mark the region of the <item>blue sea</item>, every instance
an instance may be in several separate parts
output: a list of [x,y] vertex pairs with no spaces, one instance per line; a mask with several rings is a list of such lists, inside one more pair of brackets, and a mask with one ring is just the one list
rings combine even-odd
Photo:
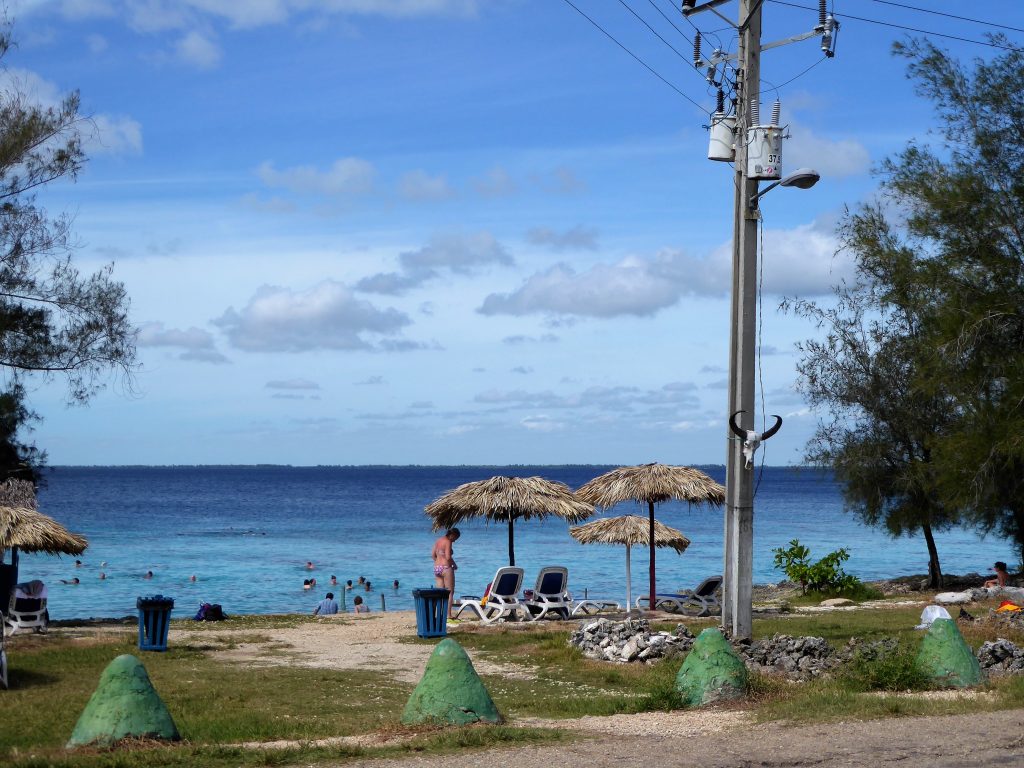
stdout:
[[[410,610],[412,588],[433,586],[430,553],[435,536],[422,508],[457,485],[495,475],[541,476],[577,487],[611,468],[602,466],[394,467],[189,466],[185,467],[55,467],[39,494],[40,509],[90,540],[80,568],[69,556],[23,555],[19,579],[41,579],[50,586],[49,608],[53,619],[133,615],[137,596],[163,594],[176,599],[175,616],[192,614],[202,602],[220,603],[229,614],[309,612],[328,589],[330,575],[342,581],[368,578],[374,590],[358,592],[373,609]],[[765,468],[755,499],[755,582],[775,582],[784,578],[772,565],[772,549],[798,538],[818,558],[841,546],[851,551],[846,569],[864,580],[926,572],[927,552],[921,537],[894,539],[843,512],[840,489],[828,474],[806,469]],[[570,537],[564,521],[520,522],[515,528],[516,564],[525,568],[529,585],[541,566],[567,565],[573,594],[624,600],[625,547],[580,544]],[[659,589],[685,588],[722,569],[723,512],[719,509],[668,502],[655,510],[659,520],[682,531],[693,542],[683,556],[661,549],[656,559]],[[461,526],[462,538],[456,543],[457,593],[479,593],[507,558],[507,527],[475,521]],[[1012,548],[994,536],[983,540],[971,531],[955,530],[937,535],[945,573],[984,572],[994,560],[1015,560]],[[644,590],[649,557],[643,548],[632,549],[633,593]],[[608,514],[646,514],[646,507],[626,502]],[[302,581],[313,576],[319,581],[314,592],[303,591]],[[701,468],[723,483],[724,467]],[[77,576],[80,585],[62,585]]]

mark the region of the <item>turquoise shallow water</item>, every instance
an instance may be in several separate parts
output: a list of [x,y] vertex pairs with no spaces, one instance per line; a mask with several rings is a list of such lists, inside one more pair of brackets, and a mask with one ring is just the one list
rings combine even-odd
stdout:
[[[41,509],[91,541],[78,569],[72,557],[23,556],[20,579],[40,578],[50,586],[50,609],[53,619],[133,615],[137,596],[161,593],[176,598],[175,616],[193,613],[202,601],[221,603],[228,613],[309,612],[322,596],[332,573],[343,582],[363,575],[374,584],[373,592],[360,592],[373,610],[380,610],[382,595],[388,610],[412,608],[411,588],[432,585],[430,552],[434,538],[422,507],[458,484],[497,475],[539,475],[577,487],[611,467],[260,467],[58,467],[39,496]],[[866,579],[926,572],[927,557],[923,539],[893,539],[843,513],[839,490],[830,477],[814,471],[766,468],[755,501],[755,582],[775,582],[783,576],[773,569],[771,549],[798,537],[818,557],[841,546],[851,550],[847,571]],[[571,592],[624,599],[624,547],[579,544],[568,535],[566,523],[550,520],[516,525],[516,564],[524,567],[530,584],[541,566],[557,564],[569,567]],[[683,556],[662,549],[657,559],[659,589],[691,587],[705,576],[722,571],[722,511],[671,503],[658,507],[658,520],[682,530],[693,542]],[[507,528],[473,522],[462,526],[463,537],[456,545],[457,593],[480,592],[507,557]],[[985,571],[995,559],[1016,561],[1011,547],[996,538],[981,539],[970,531],[954,530],[937,537],[945,572]],[[644,588],[648,564],[647,551],[634,548],[632,555],[634,593]],[[646,507],[623,503],[609,514],[646,514]],[[314,593],[302,591],[302,581],[312,575],[320,582]],[[718,481],[725,479],[723,467],[704,467]],[[59,583],[77,576],[82,583],[74,586]],[[307,559],[316,563],[314,572],[304,570]],[[146,570],[153,570],[153,580],[141,579]]]

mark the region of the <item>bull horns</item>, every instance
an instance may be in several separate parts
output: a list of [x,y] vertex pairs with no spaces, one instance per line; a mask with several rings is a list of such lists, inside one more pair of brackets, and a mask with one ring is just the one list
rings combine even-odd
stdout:
[[737,425],[736,417],[746,411],[740,410],[732,414],[729,419],[730,430],[744,442],[742,450],[745,458],[745,465],[748,469],[752,467],[754,454],[761,443],[776,434],[781,427],[783,420],[779,415],[771,415],[777,422],[762,434],[752,430],[744,430]]

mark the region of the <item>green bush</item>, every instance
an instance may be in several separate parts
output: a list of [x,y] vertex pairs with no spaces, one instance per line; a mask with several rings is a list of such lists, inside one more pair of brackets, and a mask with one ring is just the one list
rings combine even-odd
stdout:
[[846,596],[847,592],[854,592],[861,583],[858,578],[843,571],[841,564],[850,558],[848,551],[842,548],[830,553],[814,564],[810,559],[810,550],[794,538],[788,549],[780,548],[773,549],[775,567],[782,570],[790,581],[799,583],[804,594],[811,590],[817,592]]
[[885,691],[892,692],[912,690],[927,690],[930,686],[930,681],[915,665],[916,650],[907,644],[899,644],[894,641],[890,644],[886,643],[870,644],[856,653],[844,670],[842,677],[847,684],[856,691]]

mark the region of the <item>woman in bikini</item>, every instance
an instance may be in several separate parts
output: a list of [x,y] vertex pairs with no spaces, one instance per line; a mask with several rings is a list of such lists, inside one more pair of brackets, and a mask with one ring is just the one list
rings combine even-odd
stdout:
[[461,536],[458,528],[452,528],[435,541],[432,553],[434,568],[435,583],[437,588],[449,589],[449,600],[448,617],[452,619],[452,609],[454,597],[455,571],[457,566],[453,558],[452,544]]

